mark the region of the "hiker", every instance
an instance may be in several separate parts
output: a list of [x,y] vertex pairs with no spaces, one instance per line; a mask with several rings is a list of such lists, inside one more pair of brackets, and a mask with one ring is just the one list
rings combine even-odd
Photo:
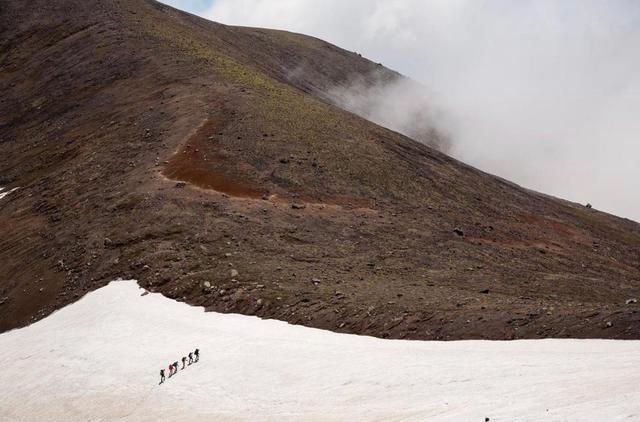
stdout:
[[197,347],[194,352],[195,358],[195,362],[198,362],[199,360],[199,350]]
[[164,369],[161,369],[160,372],[160,378],[161,376],[160,384],[162,384],[165,380],[165,373]]
[[186,357],[182,357],[182,368],[180,369],[184,370],[185,368],[186,361],[187,359]]
[[190,366],[193,362],[193,354],[191,351],[188,355],[188,363]]
[[173,374],[173,366],[171,363],[169,366],[169,376],[170,378]]
[[176,374],[178,370],[178,361],[176,361],[173,363],[174,373],[175,374]]

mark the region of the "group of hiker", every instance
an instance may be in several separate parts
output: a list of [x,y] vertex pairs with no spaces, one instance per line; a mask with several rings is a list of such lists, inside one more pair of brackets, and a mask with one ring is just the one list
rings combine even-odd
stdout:
[[[197,347],[194,352],[190,352],[187,356],[183,356],[181,360],[182,364],[181,370],[184,370],[187,366],[199,361],[199,350]],[[169,372],[168,377],[172,377],[174,375],[178,372],[178,361],[169,364],[168,369]],[[160,384],[164,383],[165,379],[165,369],[160,369]]]

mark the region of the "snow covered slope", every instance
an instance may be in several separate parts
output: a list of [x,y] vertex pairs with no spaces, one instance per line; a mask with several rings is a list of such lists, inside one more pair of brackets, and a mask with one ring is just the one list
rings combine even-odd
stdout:
[[[0,420],[61,420],[70,421],[109,420],[154,421],[158,420],[283,421],[484,421],[485,416],[494,421],[589,421],[640,420],[640,341],[544,340],[501,342],[477,341],[438,342],[397,341],[339,334],[245,316],[214,314],[152,294],[144,295],[134,281],[116,281],[31,326],[0,335]],[[197,347],[202,351],[201,360],[158,386],[160,369]]]

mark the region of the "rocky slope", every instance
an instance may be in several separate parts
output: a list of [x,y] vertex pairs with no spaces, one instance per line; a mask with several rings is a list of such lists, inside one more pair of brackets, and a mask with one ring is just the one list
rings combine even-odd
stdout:
[[321,328],[386,337],[420,339],[562,337],[640,338],[640,305],[627,300],[640,297],[640,224],[530,191],[466,165],[413,140],[373,124],[331,104],[326,93],[357,75],[366,81],[372,74],[391,79],[402,76],[355,54],[310,37],[280,31],[234,27],[209,22],[149,0],[59,1],[5,2],[0,13],[0,186],[17,189],[0,200],[0,331],[27,324],[117,277],[134,278],[151,290],[213,310],[253,314]]

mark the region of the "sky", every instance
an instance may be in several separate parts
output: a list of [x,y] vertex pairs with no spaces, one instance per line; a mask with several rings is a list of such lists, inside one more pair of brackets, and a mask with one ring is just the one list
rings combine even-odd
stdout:
[[[534,1],[472,0],[170,0],[171,5],[221,23],[284,29],[316,36],[371,59],[415,79],[428,88],[431,107],[439,112],[437,126],[450,137],[451,147],[448,153],[476,167],[533,189],[581,203],[591,203],[595,208],[640,221],[640,47],[640,2],[629,0],[598,1],[594,0]],[[390,109],[398,105],[396,101],[386,106]],[[416,102],[415,107],[424,107],[424,102]],[[410,97],[402,103],[415,103]]]

